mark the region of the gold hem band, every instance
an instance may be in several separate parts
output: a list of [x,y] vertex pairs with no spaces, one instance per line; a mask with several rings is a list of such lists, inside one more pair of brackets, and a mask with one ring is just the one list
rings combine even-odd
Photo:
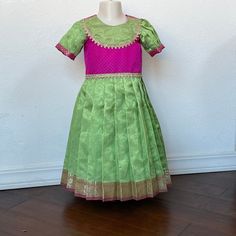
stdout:
[[89,200],[101,200],[106,201],[115,200],[119,200],[123,201],[132,199],[137,200],[155,196],[159,193],[168,191],[167,187],[172,185],[171,179],[168,169],[163,176],[156,176],[155,178],[138,181],[124,182],[102,182],[104,183],[93,181],[95,182],[91,182],[81,179],[77,178],[77,176],[70,174],[67,169],[63,169],[61,180],[61,185],[67,190],[73,192],[75,196],[79,196],[85,198]]

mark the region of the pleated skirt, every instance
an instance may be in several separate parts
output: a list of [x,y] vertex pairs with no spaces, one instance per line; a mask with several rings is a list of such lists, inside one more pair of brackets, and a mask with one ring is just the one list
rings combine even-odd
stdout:
[[85,79],[78,93],[74,106],[65,155],[61,179],[61,184],[66,190],[71,191],[77,196],[90,200],[112,201],[117,200],[124,201],[133,199],[138,200],[146,198],[153,198],[159,193],[168,191],[167,187],[171,185],[171,178],[168,167],[164,142],[159,122],[148,95],[142,76],[123,76],[117,77],[113,76],[104,78],[90,77]]

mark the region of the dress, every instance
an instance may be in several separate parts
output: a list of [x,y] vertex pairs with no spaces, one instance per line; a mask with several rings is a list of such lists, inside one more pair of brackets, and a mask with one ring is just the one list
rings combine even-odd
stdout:
[[74,106],[61,178],[61,185],[76,196],[91,200],[114,201],[138,200],[146,198],[153,198],[160,192],[167,192],[167,186],[172,185],[168,167],[164,143],[159,122],[148,95],[142,76],[142,48],[152,56],[161,52],[164,46],[154,28],[148,20],[126,14],[128,21],[116,26],[107,25],[95,14],[76,21],[55,46],[59,51],[74,60],[84,47],[85,78],[78,93]]

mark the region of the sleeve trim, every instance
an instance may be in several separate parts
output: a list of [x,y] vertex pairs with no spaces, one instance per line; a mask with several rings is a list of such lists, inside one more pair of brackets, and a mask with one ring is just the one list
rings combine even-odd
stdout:
[[74,53],[72,53],[67,49],[63,46],[61,45],[63,44],[57,43],[55,47],[66,56],[73,60],[77,57],[76,56]]
[[150,51],[147,52],[153,57],[155,54],[162,52],[161,51],[166,47],[162,44],[160,44],[158,47]]

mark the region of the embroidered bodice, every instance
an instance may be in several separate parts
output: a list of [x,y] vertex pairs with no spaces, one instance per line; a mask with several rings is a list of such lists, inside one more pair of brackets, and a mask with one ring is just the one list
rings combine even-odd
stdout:
[[84,46],[85,73],[87,76],[91,75],[120,73],[131,74],[135,73],[138,74],[142,73],[142,46],[152,57],[156,54],[161,52],[164,46],[161,42],[157,33],[153,26],[145,19],[127,15],[127,22],[114,26],[108,25],[102,22],[95,14],[86,18],[81,19],[75,22],[67,32],[63,36],[56,47],[59,50],[65,55],[74,60]]

